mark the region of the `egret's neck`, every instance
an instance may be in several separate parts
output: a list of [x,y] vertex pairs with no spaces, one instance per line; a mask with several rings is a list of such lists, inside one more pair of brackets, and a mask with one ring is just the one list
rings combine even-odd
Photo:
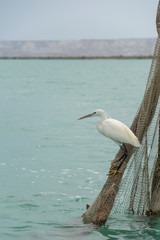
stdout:
[[99,132],[103,135],[104,135],[103,124],[102,126],[103,120],[104,122],[107,118],[107,116],[106,112],[105,112],[102,110],[98,112],[98,115],[99,117],[96,123],[96,127]]
[[99,116],[101,121],[103,121],[107,119],[108,117],[107,118],[107,113],[105,111],[101,111],[103,112],[100,112]]

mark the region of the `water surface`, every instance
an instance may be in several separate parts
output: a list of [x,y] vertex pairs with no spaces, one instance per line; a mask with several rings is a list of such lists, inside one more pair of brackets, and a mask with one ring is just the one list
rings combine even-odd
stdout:
[[0,140],[0,152],[1,150],[0,169],[1,182],[0,187],[0,239],[12,240],[17,239],[86,239],[143,239],[159,239],[160,218],[152,218],[128,215],[111,215],[105,226],[96,229],[91,225],[84,225],[80,216],[84,213],[86,204],[91,204],[101,189],[106,179],[110,164],[118,149],[114,143],[100,135],[95,129],[95,118],[77,122],[77,118],[98,108],[102,108],[111,116],[130,126],[141,101],[143,97],[151,60],[0,60],[0,109],[1,113],[0,124],[1,135]]

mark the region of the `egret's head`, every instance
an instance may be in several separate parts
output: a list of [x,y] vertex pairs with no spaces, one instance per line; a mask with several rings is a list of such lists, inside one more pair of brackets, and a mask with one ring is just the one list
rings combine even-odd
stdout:
[[80,120],[85,118],[98,116],[106,118],[107,116],[106,112],[105,111],[101,109],[98,109],[89,114],[81,117],[78,119],[76,120]]

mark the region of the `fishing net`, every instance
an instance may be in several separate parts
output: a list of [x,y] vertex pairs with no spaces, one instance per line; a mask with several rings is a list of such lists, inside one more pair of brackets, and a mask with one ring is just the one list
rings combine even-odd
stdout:
[[[117,196],[113,206],[112,213],[122,213],[128,211],[137,214],[145,214],[148,212],[153,211],[154,204],[157,198],[158,194],[160,199],[160,191],[157,190],[155,198],[152,194],[155,188],[159,181],[160,175],[160,171],[156,172],[160,163],[159,154],[159,128],[160,106],[160,43],[160,38],[158,38],[155,48],[154,54],[150,71],[148,79],[144,96],[146,99],[140,107],[138,111],[139,119],[136,133],[137,137],[141,138],[141,147],[133,154],[129,160],[128,164],[123,176]],[[156,179],[154,179],[154,173],[157,172]],[[160,200],[159,202],[159,211],[160,209]]]
[[[121,172],[114,175],[109,174],[105,184],[95,200],[94,201],[91,206],[87,205],[87,211],[82,215],[84,223],[93,223],[99,225],[104,224],[112,211],[112,213],[123,213],[127,211],[137,214],[160,214],[160,0],[159,2],[156,21],[158,34],[159,36],[157,40],[150,70],[143,99],[130,128],[135,134],[141,143],[141,146],[137,149],[130,145],[126,144],[128,152],[127,158],[120,168]],[[111,165],[111,169],[113,169],[114,165],[124,152],[120,149]]]

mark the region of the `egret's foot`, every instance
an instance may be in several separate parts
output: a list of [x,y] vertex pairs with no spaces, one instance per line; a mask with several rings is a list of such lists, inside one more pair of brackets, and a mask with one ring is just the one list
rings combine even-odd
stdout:
[[111,176],[113,176],[119,173],[119,174],[123,172],[116,170],[118,169],[110,169],[109,174],[106,175]]
[[117,168],[115,169],[117,169],[119,165],[116,163],[118,162],[114,163],[113,163],[110,168],[110,170]]

